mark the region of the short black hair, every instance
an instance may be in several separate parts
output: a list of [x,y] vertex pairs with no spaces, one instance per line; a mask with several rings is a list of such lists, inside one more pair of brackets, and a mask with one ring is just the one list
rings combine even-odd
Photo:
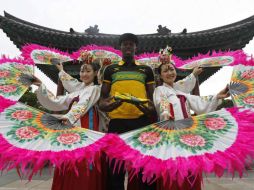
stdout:
[[125,41],[133,41],[137,46],[138,44],[138,38],[135,34],[129,33],[125,33],[121,35],[119,39],[119,44],[120,46],[122,42]]

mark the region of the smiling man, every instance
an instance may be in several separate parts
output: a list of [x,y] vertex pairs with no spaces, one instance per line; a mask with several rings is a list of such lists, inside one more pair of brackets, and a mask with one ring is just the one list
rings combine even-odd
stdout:
[[[122,52],[123,58],[119,63],[110,65],[105,69],[104,74],[100,100],[99,103],[100,110],[107,112],[111,120],[110,120],[108,132],[111,133],[118,133],[118,134],[133,130],[147,125],[151,123],[149,116],[155,113],[155,110],[152,101],[152,97],[154,89],[154,75],[152,69],[148,66],[138,64],[134,58],[138,43],[138,39],[136,35],[130,33],[126,33],[120,36],[119,43]],[[125,174],[123,170],[118,174],[114,174],[110,168],[109,176],[110,190],[124,190],[124,178]],[[148,103],[131,103],[130,101],[120,100],[114,100],[114,95],[119,94],[129,94],[141,99],[148,99]],[[150,186],[142,183],[139,179],[140,186],[139,189],[143,190],[154,189],[154,185]]]

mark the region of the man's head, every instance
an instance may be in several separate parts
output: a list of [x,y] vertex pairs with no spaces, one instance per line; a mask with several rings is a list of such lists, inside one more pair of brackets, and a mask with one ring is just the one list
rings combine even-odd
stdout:
[[123,57],[134,57],[136,49],[138,44],[138,40],[137,36],[131,33],[124,33],[126,34],[122,34],[119,39],[119,43],[121,51],[122,51]]
[[131,41],[135,43],[137,47],[138,43],[138,39],[136,35],[131,33],[125,33],[121,35],[119,39],[119,44],[121,47],[122,42],[127,41]]

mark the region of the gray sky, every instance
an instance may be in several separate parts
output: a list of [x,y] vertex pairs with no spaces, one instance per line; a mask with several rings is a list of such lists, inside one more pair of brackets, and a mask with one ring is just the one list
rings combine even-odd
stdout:
[[[120,34],[126,32],[130,32],[140,34],[155,33],[158,25],[166,26],[174,33],[182,32],[183,28],[187,28],[188,32],[192,32],[209,29],[233,23],[254,15],[254,0],[176,0],[130,0],[126,1],[114,0],[95,0],[91,1],[73,0],[45,0],[41,1],[29,0],[11,0],[5,1],[1,0],[0,14],[3,15],[4,10],[13,15],[24,20],[47,27],[65,31],[69,31],[70,26],[79,32],[83,32],[87,28],[96,24],[99,26],[100,32],[105,33]],[[231,68],[224,68],[213,77],[201,85],[201,94],[212,94],[223,88],[230,79],[231,72]],[[20,54],[18,50],[9,39],[1,30],[0,33],[0,54],[5,54],[14,57]],[[254,39],[243,49],[250,54],[254,53]],[[35,75],[41,75],[39,72]]]

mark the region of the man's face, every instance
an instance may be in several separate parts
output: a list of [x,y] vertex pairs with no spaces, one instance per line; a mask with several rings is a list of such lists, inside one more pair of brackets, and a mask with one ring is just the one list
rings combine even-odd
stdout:
[[127,41],[123,41],[121,44],[121,48],[120,46],[123,56],[124,57],[133,57],[135,54],[136,49],[136,45],[135,42],[129,40],[125,40]]

